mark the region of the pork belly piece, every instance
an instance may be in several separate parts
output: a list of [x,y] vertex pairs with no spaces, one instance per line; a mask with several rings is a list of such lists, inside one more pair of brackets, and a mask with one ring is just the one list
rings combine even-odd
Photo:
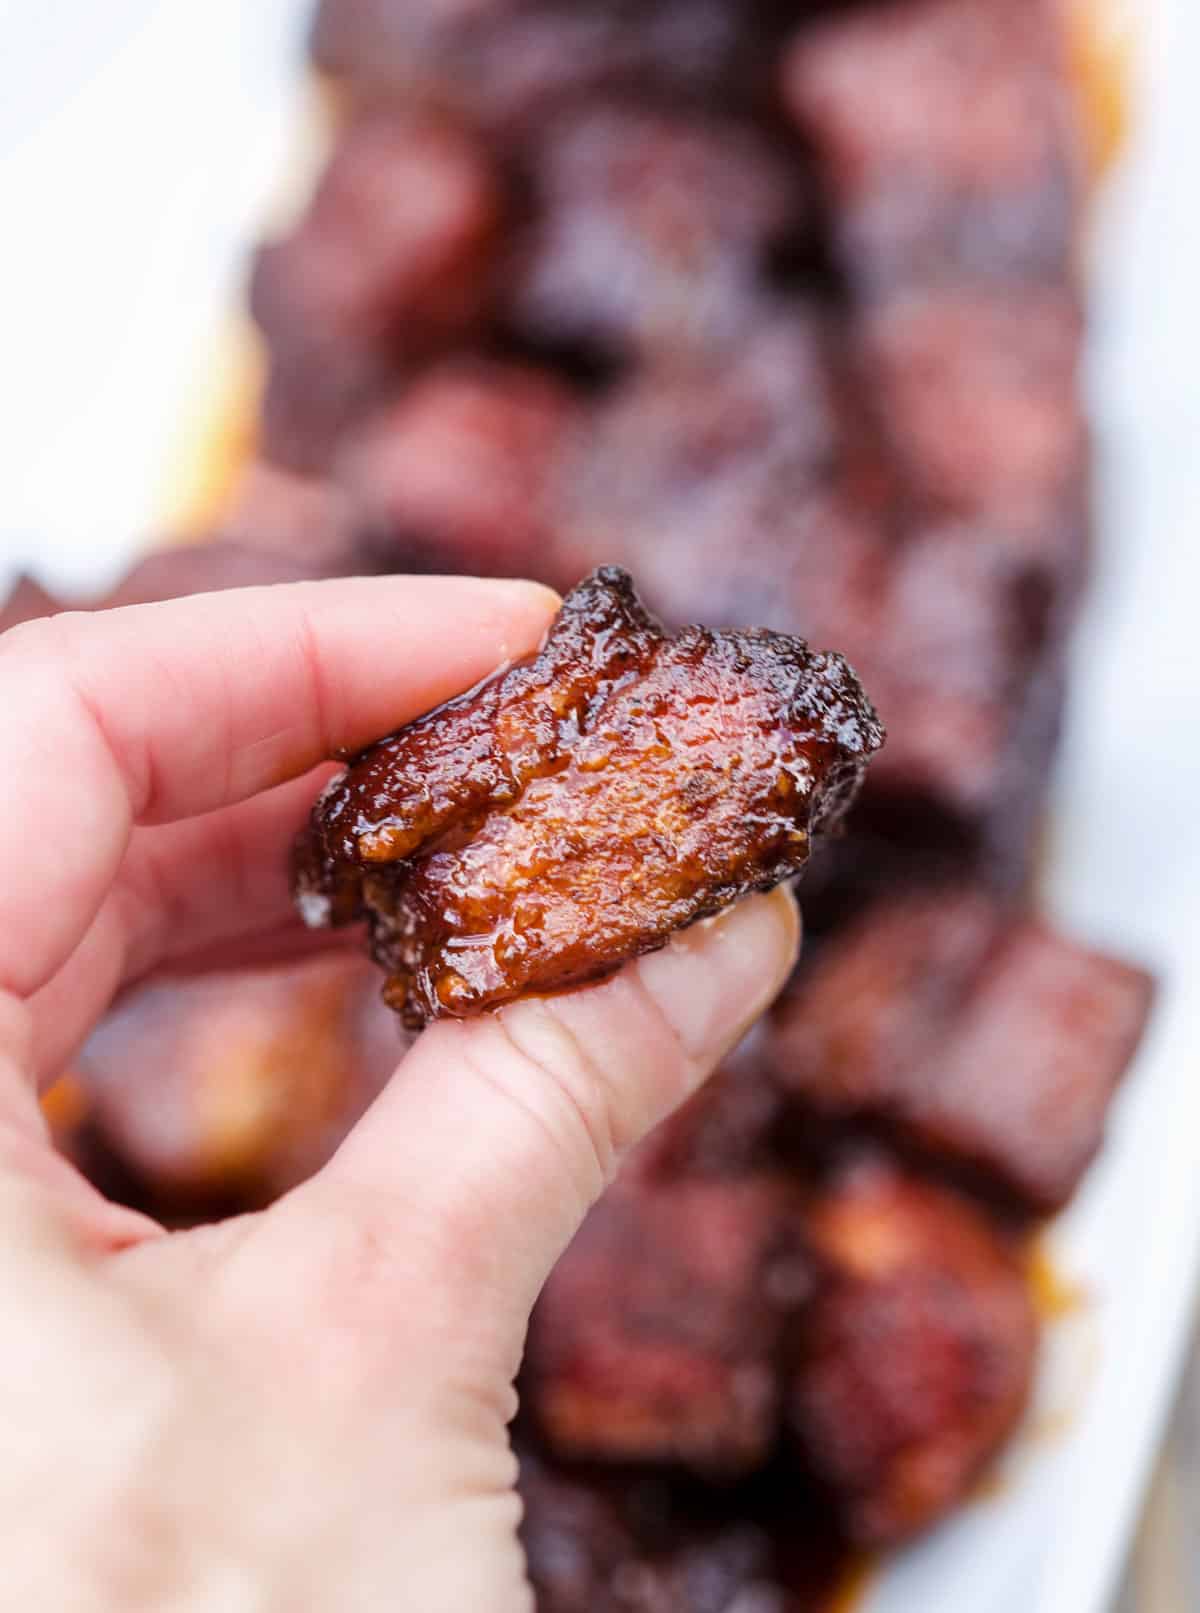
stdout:
[[932,828],[976,858],[1025,867],[1058,736],[1062,694],[1061,599],[1037,568],[1016,557],[1003,539],[994,542],[980,527],[950,523],[914,533],[896,549],[882,582],[855,614],[846,613],[839,622],[844,651],[871,688],[889,733],[889,744],[871,778],[865,812],[903,836],[927,838]]
[[658,1183],[623,1178],[596,1206],[548,1281],[534,1316],[528,1339],[523,1397],[544,1440],[562,1458],[681,1464],[702,1472],[728,1475],[760,1465],[773,1445],[778,1423],[778,1355],[785,1321],[808,1294],[809,1270],[796,1242],[789,1186],[766,1175]]
[[76,1069],[96,1136],[160,1210],[267,1201],[311,1174],[326,1159],[391,1074],[405,1047],[394,1018],[378,1002],[369,965],[359,958],[342,955],[267,969],[164,978],[130,993],[91,1035]]
[[840,1522],[852,1540],[872,1548],[892,1545],[926,1528],[961,1500],[1018,1423],[1029,1394],[1036,1349],[1036,1321],[1022,1258],[978,1208],[875,1157],[842,1164],[808,1210],[805,1229],[825,1274],[795,1337],[795,1352],[787,1394],[787,1412],[804,1464],[830,1490]]
[[783,100],[815,152],[842,268],[858,291],[873,295],[904,284],[957,276],[1058,280],[1069,277],[1081,197],[1082,160],[1061,35],[1060,8],[1051,0],[909,0],[902,4],[856,8],[801,30],[784,62]]
[[1050,1212],[1068,1201],[1102,1144],[1110,1103],[1143,1035],[1153,996],[1152,978],[1141,969],[1065,939],[1044,924],[1032,920],[1012,930],[985,968],[939,1058],[927,1062],[928,1079],[917,1087],[906,1118],[914,1139],[935,1153],[965,1163],[989,1175],[1034,1211]]
[[638,371],[599,406],[557,481],[553,516],[556,564],[569,576],[610,560],[635,568],[648,603],[670,623],[704,620],[720,627],[757,623],[832,644],[856,625],[883,583],[890,549],[885,507],[888,490],[844,394],[819,317],[801,308],[788,315],[767,313],[734,355],[694,354]]
[[788,1485],[791,1515],[765,1484],[746,1490],[706,1490],[687,1481],[641,1471],[610,1473],[561,1467],[525,1446],[520,1451],[520,1488],[525,1507],[522,1533],[539,1613],[828,1613],[846,1566],[844,1551],[818,1510],[819,1502]]
[[34,579],[21,573],[17,577],[6,598],[0,601],[0,633],[27,621],[43,618],[57,613],[67,607]]
[[325,470],[343,428],[383,392],[403,365],[462,335],[480,316],[487,300],[502,199],[485,150],[446,121],[370,108],[345,127],[309,207],[289,235],[260,249],[254,265],[250,295],[252,312],[266,340],[270,361],[262,424],[263,447],[267,457],[297,471]]
[[772,5],[742,0],[658,0],[650,7],[635,0],[353,0],[321,0],[311,43],[318,67],[361,97],[385,96],[448,105],[489,131],[527,130],[562,105],[575,105],[592,93],[608,90],[708,108],[737,101],[765,100],[771,87],[771,68],[779,47],[780,19],[771,19]]
[[534,346],[599,355],[600,360],[655,360],[688,350],[728,352],[753,327],[767,294],[761,279],[769,248],[797,230],[804,208],[797,164],[742,122],[693,117],[602,101],[576,104],[539,130],[531,161],[534,220],[516,252],[512,281],[502,300],[508,321]]
[[884,735],[858,681],[837,654],[813,652],[799,639],[763,631],[718,633],[696,626],[671,637],[644,611],[625,572],[604,567],[568,595],[540,653],[369,748],[323,793],[296,857],[295,889],[301,910],[311,923],[369,918],[373,954],[389,973],[385,996],[414,1029],[439,1015],[466,1016],[533,992],[553,991],[597,979],[752,890],[766,890],[797,873],[807,860],[812,835],[839,822]]
[[839,647],[871,692],[890,734],[850,823],[850,841],[822,846],[820,921],[856,900],[853,892],[946,868],[973,867],[1004,888],[1019,888],[1025,878],[1059,731],[1062,681],[1061,635],[1071,612],[1067,572],[1078,568],[1079,527],[1073,525],[1056,558],[1049,521],[1019,529],[1016,496],[995,511],[924,516],[914,495],[897,485],[893,451],[859,426],[830,355],[813,324],[771,323],[729,365],[681,364],[651,369],[616,391],[566,460],[553,515],[558,563],[573,572],[604,557],[635,566],[649,603],[670,621],[707,620],[722,626],[754,621]]
[[336,479],[347,495],[368,560],[393,571],[459,572],[497,576],[535,576],[544,569],[551,539],[546,510],[547,485],[576,420],[577,404],[569,391],[548,374],[526,367],[466,359],[448,361],[425,372],[394,402],[350,434],[336,464]]
[[937,1160],[965,1169],[1027,1212],[1046,1213],[1068,1201],[1101,1143],[1112,1095],[1135,1051],[1149,1011],[1153,985],[1144,971],[1065,939],[1039,920],[1009,912],[978,888],[941,890],[883,903],[830,942],[774,1017],[767,1056],[778,1080],[808,1111],[840,1123],[870,1125]]
[[909,516],[918,523],[962,522],[963,539],[1002,548],[1065,603],[1073,600],[1085,576],[1088,544],[1088,445],[1079,385],[1082,326],[1078,298],[1066,287],[983,288],[960,283],[888,298],[861,311],[852,328],[864,389],[874,406],[876,426]]

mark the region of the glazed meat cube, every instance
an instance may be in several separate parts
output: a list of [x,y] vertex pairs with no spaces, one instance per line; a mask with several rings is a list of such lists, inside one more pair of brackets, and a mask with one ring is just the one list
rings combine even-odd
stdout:
[[909,0],[902,4],[856,8],[800,31],[784,64],[783,98],[815,152],[843,268],[859,291],[874,294],[904,284],[958,276],[1061,279],[1069,276],[1080,201],[1081,157],[1063,54],[1059,8],[1052,0]]
[[308,209],[288,237],[260,249],[253,271],[251,309],[268,345],[270,367],[263,419],[263,446],[268,457],[301,472],[325,469],[342,428],[376,398],[406,361],[421,357],[468,329],[481,314],[487,298],[502,198],[481,146],[448,124],[374,110],[360,115],[343,133]]
[[0,633],[25,622],[53,615],[64,608],[63,604],[32,578],[22,574],[17,577],[6,599],[0,602]]
[[808,1293],[808,1269],[794,1242],[787,1187],[766,1176],[659,1184],[622,1180],[602,1199],[551,1276],[535,1313],[527,1345],[525,1399],[545,1440],[560,1457],[685,1464],[703,1472],[728,1473],[746,1470],[765,1459],[776,1433],[778,1353],[784,1321]]
[[369,966],[361,959],[339,956],[269,969],[168,978],[133,991],[96,1029],[80,1057],[77,1073],[97,1136],[161,1210],[228,1202],[265,1202],[312,1173],[328,1156],[394,1070],[405,1047],[393,1017],[377,1002]]
[[[818,1526],[811,1537],[775,1517],[760,1493],[705,1492],[688,1483],[645,1473],[608,1475],[564,1469],[522,1449],[520,1487],[526,1510],[522,1534],[540,1613],[818,1613],[831,1607],[844,1564],[839,1544]],[[817,1518],[816,1506],[806,1497],[796,1503],[807,1524]]]
[[517,257],[513,282],[503,301],[509,320],[526,340],[543,347],[597,354],[606,359],[662,359],[680,351],[728,351],[751,330],[766,296],[759,279],[770,246],[796,228],[800,205],[796,166],[743,124],[633,109],[618,103],[584,103],[558,116],[539,134],[532,160],[535,220]]
[[904,1083],[935,1060],[1009,920],[1003,905],[982,888],[948,886],[879,902],[845,931],[824,943],[811,966],[803,964],[795,983],[773,1014],[764,1055],[785,1088],[814,1109],[834,1116],[854,1116],[873,1111],[885,1113]]
[[1080,308],[1070,290],[1039,287],[997,290],[960,284],[887,299],[863,311],[856,328],[863,383],[876,408],[877,427],[906,504],[919,521],[961,520],[982,528],[981,539],[966,531],[963,539],[1002,546],[1059,592],[1074,593],[1084,576],[1087,540],[1087,441],[1079,394]]
[[595,91],[644,92],[658,99],[687,102],[705,109],[736,100],[765,99],[770,87],[770,66],[778,49],[778,26],[765,31],[758,12],[769,15],[771,7],[755,5],[751,24],[743,0],[656,0],[651,8],[636,0],[351,0],[322,0],[313,33],[313,52],[319,68],[349,83],[360,96],[388,95],[451,105],[489,130],[528,129],[561,105],[576,105]]
[[560,479],[554,510],[558,566],[570,576],[609,559],[635,567],[649,604],[672,624],[701,619],[721,627],[758,623],[833,644],[852,630],[880,586],[889,549],[884,521],[884,486],[846,412],[819,320],[805,315],[765,318],[735,356],[694,356],[639,372],[600,406]]
[[387,999],[414,1029],[440,1015],[467,1016],[529,992],[561,989],[596,979],[751,890],[767,890],[803,868],[813,834],[837,824],[883,735],[860,685],[838,655],[812,652],[802,641],[766,631],[718,633],[695,627],[670,637],[641,607],[627,574],[607,567],[569,594],[541,652],[368,749],[322,796],[296,859],[297,902],[310,923],[369,916],[374,954],[388,972]]
[[1100,1144],[1111,1097],[1136,1048],[1148,1011],[1152,986],[1143,971],[1068,941],[1037,920],[1013,916],[979,889],[944,890],[881,904],[830,943],[775,1015],[768,1054],[777,1078],[809,1111],[849,1124],[867,1123],[936,1158],[972,1171],[1024,1209],[1039,1213],[1057,1208],[1070,1197]]
[[882,819],[892,806],[894,821],[908,808],[918,834],[928,832],[922,814],[935,815],[944,831],[965,847],[983,848],[1000,862],[1013,855],[1021,868],[1049,778],[1049,764],[1057,739],[1061,698],[1060,599],[1036,567],[1016,558],[1005,542],[992,543],[977,529],[945,525],[912,535],[896,551],[884,583],[865,610],[840,622],[846,653],[872,689],[889,732],[889,743],[872,778],[869,810]]
[[479,361],[448,362],[423,374],[394,404],[371,418],[349,439],[337,465],[337,477],[348,497],[370,558],[394,571],[460,572],[497,576],[536,576],[544,567],[551,540],[546,513],[546,487],[575,419],[576,406],[569,392],[548,375],[535,370]]
[[927,1063],[927,1079],[916,1086],[904,1117],[915,1138],[935,1153],[972,1166],[999,1182],[1021,1203],[1040,1213],[1057,1209],[1071,1197],[1100,1146],[1113,1094],[1140,1041],[1150,1009],[1153,983],[1145,971],[1067,940],[1032,920],[1015,928],[987,965],[939,1057]]
[[809,1209],[805,1228],[825,1275],[797,1333],[786,1408],[805,1465],[830,1490],[842,1525],[853,1540],[873,1548],[894,1544],[931,1524],[961,1499],[1019,1421],[1029,1393],[1036,1346],[1036,1323],[1022,1259],[977,1208],[874,1157],[842,1165]]

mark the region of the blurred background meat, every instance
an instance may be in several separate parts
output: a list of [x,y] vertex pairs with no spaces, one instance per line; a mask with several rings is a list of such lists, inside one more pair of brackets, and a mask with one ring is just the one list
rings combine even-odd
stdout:
[[806,1295],[810,1275],[797,1241],[787,1182],[764,1175],[660,1183],[628,1179],[611,1190],[593,1211],[541,1296],[527,1345],[526,1400],[539,1431],[561,1457],[676,1463],[719,1475],[762,1465],[775,1444],[778,1418],[779,1360],[784,1326]]
[[375,973],[365,959],[338,956],[232,975],[222,972],[156,982],[133,991],[94,1034],[78,1060],[74,1078],[84,1098],[90,1144],[115,1161],[156,1211],[174,1217],[268,1202],[317,1170],[392,1073],[404,1046],[395,1018],[379,1001]]
[[979,1209],[874,1158],[839,1166],[809,1208],[805,1227],[824,1276],[797,1340],[788,1383],[787,1414],[804,1460],[828,1488],[850,1538],[869,1545],[893,1544],[926,1526],[960,1500],[1022,1414],[1032,1377],[1036,1328],[1033,1306],[1019,1257]]

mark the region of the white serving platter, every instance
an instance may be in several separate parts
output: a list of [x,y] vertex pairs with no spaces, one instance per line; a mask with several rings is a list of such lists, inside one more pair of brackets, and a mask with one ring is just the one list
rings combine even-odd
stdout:
[[[1057,788],[1046,896],[1053,912],[1080,933],[1153,963],[1165,980],[1152,1032],[1117,1108],[1107,1149],[1078,1201],[1050,1234],[1057,1266],[1086,1297],[1052,1330],[1036,1408],[995,1484],[942,1530],[893,1561],[868,1593],[862,1613],[1107,1613],[1190,1331],[1200,1258],[1200,443],[1200,215],[1193,173],[1200,144],[1200,12],[1186,0],[1148,0],[1140,12],[1135,133],[1103,199],[1091,252],[1094,299],[1091,383],[1098,442],[1099,576],[1076,654],[1071,719]],[[63,0],[45,8],[0,0],[0,210],[7,232],[0,282],[0,432],[6,468],[0,514],[0,575],[30,565],[62,586],[101,585],[141,543],[162,506],[162,470],[177,446],[178,423],[239,283],[242,255],[294,138],[299,33],[308,0]]]

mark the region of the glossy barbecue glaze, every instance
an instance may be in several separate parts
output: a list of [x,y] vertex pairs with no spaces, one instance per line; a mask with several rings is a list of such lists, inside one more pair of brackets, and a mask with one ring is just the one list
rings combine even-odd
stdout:
[[367,912],[374,955],[390,971],[386,997],[413,1027],[444,1014],[463,1016],[531,992],[562,988],[600,976],[751,890],[768,890],[804,866],[814,831],[838,821],[883,733],[853,673],[837,655],[811,652],[799,639],[763,632],[715,633],[696,627],[669,638],[642,608],[625,573],[606,567],[571,592],[540,654],[438,709],[368,751],[321,798],[298,858],[295,890],[306,919],[337,922]]

